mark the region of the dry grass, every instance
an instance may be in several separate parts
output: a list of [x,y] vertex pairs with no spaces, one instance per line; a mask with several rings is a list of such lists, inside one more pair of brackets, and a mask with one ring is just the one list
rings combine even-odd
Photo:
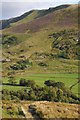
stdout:
[[43,102],[36,102],[32,104],[36,105],[37,111],[38,112],[40,112],[41,111],[44,116],[44,118],[78,118],[79,116],[79,105],[72,104],[62,103],[49,102],[45,101],[46,102],[41,101]]
[[[3,118],[5,118],[6,113],[7,113],[7,117],[11,118],[10,117],[14,118],[14,116],[18,118],[19,116],[19,118],[21,117],[22,119],[22,116],[17,115],[16,113],[19,106],[21,106],[22,109],[24,113],[26,118],[34,118],[35,114],[38,113],[40,114],[40,118],[42,114],[42,118],[44,115],[44,118],[78,118],[80,113],[79,109],[80,105],[76,104],[63,103],[57,102],[59,103],[54,102],[42,101],[35,101],[37,102],[33,101],[35,102],[31,101],[24,101],[20,103],[19,102],[11,101],[3,101],[3,110],[4,111],[5,108],[5,113],[3,112]],[[30,112],[29,107],[31,105],[35,105],[36,107],[36,113],[34,113],[34,115]],[[7,107],[8,108],[14,108],[15,110],[13,115],[11,117],[7,112]]]

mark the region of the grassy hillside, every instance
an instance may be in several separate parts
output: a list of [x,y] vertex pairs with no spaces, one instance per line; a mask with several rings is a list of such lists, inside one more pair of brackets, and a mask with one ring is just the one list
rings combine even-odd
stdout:
[[[52,12],[47,13],[45,16],[45,11],[43,11],[44,14],[42,16],[40,14],[41,11],[38,12],[38,11],[34,11],[25,18],[23,19],[26,19],[21,21],[23,22],[19,22],[22,24],[18,24],[19,21],[15,23],[17,24],[15,25],[10,28],[6,29],[6,32],[11,33],[11,32],[14,33],[32,32],[39,31],[41,29],[56,30],[66,28],[66,29],[69,28],[74,28],[76,27],[77,29],[78,13],[78,8],[76,4],[75,6],[77,7],[74,7],[74,5],[70,6],[66,7],[68,8],[64,8],[64,5],[62,9],[57,9],[56,11],[56,8],[53,8],[52,11],[51,11],[51,9],[47,10],[50,11]],[[42,17],[36,18],[34,18],[40,15]],[[37,12],[36,15],[35,12]],[[26,21],[26,22],[23,21],[27,20]]]
[[[37,85],[43,86],[43,82],[46,80],[50,79],[51,80],[60,81],[64,82],[67,87],[74,84],[78,78],[78,72],[79,52],[78,31],[77,24],[78,26],[77,20],[78,22],[78,6],[76,5],[64,5],[53,8],[51,8],[47,10],[33,10],[19,17],[10,19],[6,21],[3,21],[4,28],[2,31],[3,35],[2,46],[3,44],[3,49],[2,53],[3,57],[2,61],[3,67],[3,83],[8,83],[8,77],[12,76],[16,78],[17,83],[19,82],[20,78],[24,78],[36,81]],[[18,86],[9,86],[4,85],[3,88],[11,90],[11,89],[18,90],[22,89],[22,87]],[[72,91],[77,95],[78,95],[78,84],[72,88]],[[6,22],[9,26],[5,26]],[[6,28],[4,27],[8,27],[9,28]]]
[[[2,29],[4,29],[11,26],[12,23],[14,23],[18,22],[18,24],[22,22],[22,23],[26,23],[33,20],[34,19],[44,16],[55,11],[65,8],[69,7],[69,5],[62,5],[54,8],[50,8],[47,10],[34,10],[27,12],[22,15],[18,17],[9,19],[7,20],[3,20],[2,23]],[[0,22],[1,24],[1,20]],[[1,29],[1,28],[0,27],[0,29]]]
[[[43,74],[51,73],[51,74],[55,73],[62,74],[60,73],[73,74],[77,74],[78,72],[78,47],[79,49],[78,40],[78,36],[77,19],[78,21],[77,10],[78,10],[77,5],[66,6],[64,5],[59,7],[48,9],[50,10],[44,10],[44,12],[40,11],[31,11],[22,15],[24,17],[22,17],[12,24],[11,23],[11,27],[8,28],[3,30],[3,42],[2,40],[3,46],[3,76],[7,78],[8,76],[12,75],[16,77],[17,76],[23,77],[22,76],[26,77],[28,73],[29,74],[38,74],[45,73]],[[24,65],[21,62],[22,60],[26,61],[28,58],[28,63],[27,63]],[[39,19],[37,18],[35,17],[39,17]]]
[[47,118],[45,119],[54,118],[67,118],[65,119],[70,118],[78,118],[79,112],[78,108],[79,106],[74,104],[62,103],[49,102],[45,101],[38,102],[26,101],[28,102],[24,101],[22,102],[10,101],[12,102],[8,101],[10,102],[6,101],[3,101],[4,105],[3,103],[3,118],[7,117],[8,118],[29,118],[40,119],[44,118],[42,119]]
[[[34,119],[51,118],[64,118],[78,118],[79,113],[77,104],[80,103],[80,99],[79,98],[80,94],[79,91],[79,87],[80,83],[78,73],[78,68],[80,56],[79,54],[78,27],[78,6],[76,5],[62,5],[54,8],[50,8],[47,10],[33,10],[22,15],[18,17],[3,21],[3,30],[0,30],[0,34],[2,31],[2,48],[3,46],[2,53],[2,62],[3,72],[2,70],[3,81],[2,79],[3,85],[2,87],[3,91],[3,95],[2,93],[3,101],[2,108],[3,114],[3,118],[36,118]],[[25,86],[20,85],[20,82],[21,78],[27,80],[25,81],[32,80],[35,84],[32,86]],[[52,86],[47,86],[44,82],[49,80],[52,82],[56,81],[55,82]],[[34,102],[31,100],[36,100],[36,99],[40,101]],[[13,80],[13,82],[15,84],[11,84],[11,80]],[[66,103],[60,103],[62,102],[68,102]],[[69,104],[71,103],[77,103],[75,104]],[[53,101],[54,102],[47,102],[49,101]],[[1,40],[0,38],[0,42],[1,44]],[[17,101],[12,101],[15,100]],[[24,101],[19,101],[22,100]],[[43,108],[44,105],[44,110]]]
[[[6,29],[4,28],[10,27],[10,24],[18,21],[23,19],[33,12],[34,11],[30,11],[18,17],[9,19],[7,20],[2,20],[2,29]],[[1,22],[1,21],[0,20],[0,22]],[[1,29],[1,28],[0,27],[0,29]]]

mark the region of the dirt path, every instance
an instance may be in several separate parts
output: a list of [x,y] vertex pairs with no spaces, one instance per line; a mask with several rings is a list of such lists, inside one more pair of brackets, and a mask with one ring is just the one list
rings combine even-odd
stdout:
[[21,108],[24,114],[25,114],[25,118],[33,118],[32,114],[28,111],[28,107],[24,105],[21,105]]
[[21,105],[21,108],[24,114],[25,114],[25,118],[29,118],[33,120],[42,120],[35,114],[33,115],[32,111],[30,111],[28,107],[30,105]]

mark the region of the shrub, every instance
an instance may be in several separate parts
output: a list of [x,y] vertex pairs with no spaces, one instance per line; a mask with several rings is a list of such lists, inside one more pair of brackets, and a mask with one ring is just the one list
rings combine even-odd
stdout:
[[18,107],[18,114],[22,116],[25,116],[24,112],[22,111],[21,107]]
[[45,63],[41,62],[37,64],[40,66],[45,66],[46,68],[47,64]]
[[11,69],[16,70],[23,70],[27,68],[32,66],[32,62],[28,62],[30,61],[27,59],[23,60],[21,60],[14,64],[10,66]]
[[51,34],[50,36],[54,38],[52,44],[52,50],[54,48],[58,50],[60,52],[58,53],[57,51],[57,57],[62,58],[68,59],[75,58],[76,59],[78,57],[77,52],[78,42],[75,40],[77,40],[77,36],[78,32],[76,30],[76,32],[73,30],[63,30],[65,31],[61,31]]
[[18,43],[17,38],[14,36],[3,36],[3,40],[2,43],[4,47],[8,48],[8,46],[11,47],[9,46],[16,45]]

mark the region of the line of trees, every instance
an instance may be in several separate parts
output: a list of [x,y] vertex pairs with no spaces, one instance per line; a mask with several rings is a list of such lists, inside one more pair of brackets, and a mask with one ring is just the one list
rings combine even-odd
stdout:
[[80,99],[75,95],[71,92],[69,88],[66,88],[65,84],[62,82],[56,82],[53,80],[48,80],[44,82],[44,86],[43,87],[36,85],[36,83],[32,80],[28,80],[21,78],[19,82],[20,86],[26,86],[26,88],[16,91],[12,91],[11,89],[11,91],[4,89],[2,91],[2,99],[5,100],[26,100],[41,101],[51,101],[60,102],[75,103],[80,103]]

